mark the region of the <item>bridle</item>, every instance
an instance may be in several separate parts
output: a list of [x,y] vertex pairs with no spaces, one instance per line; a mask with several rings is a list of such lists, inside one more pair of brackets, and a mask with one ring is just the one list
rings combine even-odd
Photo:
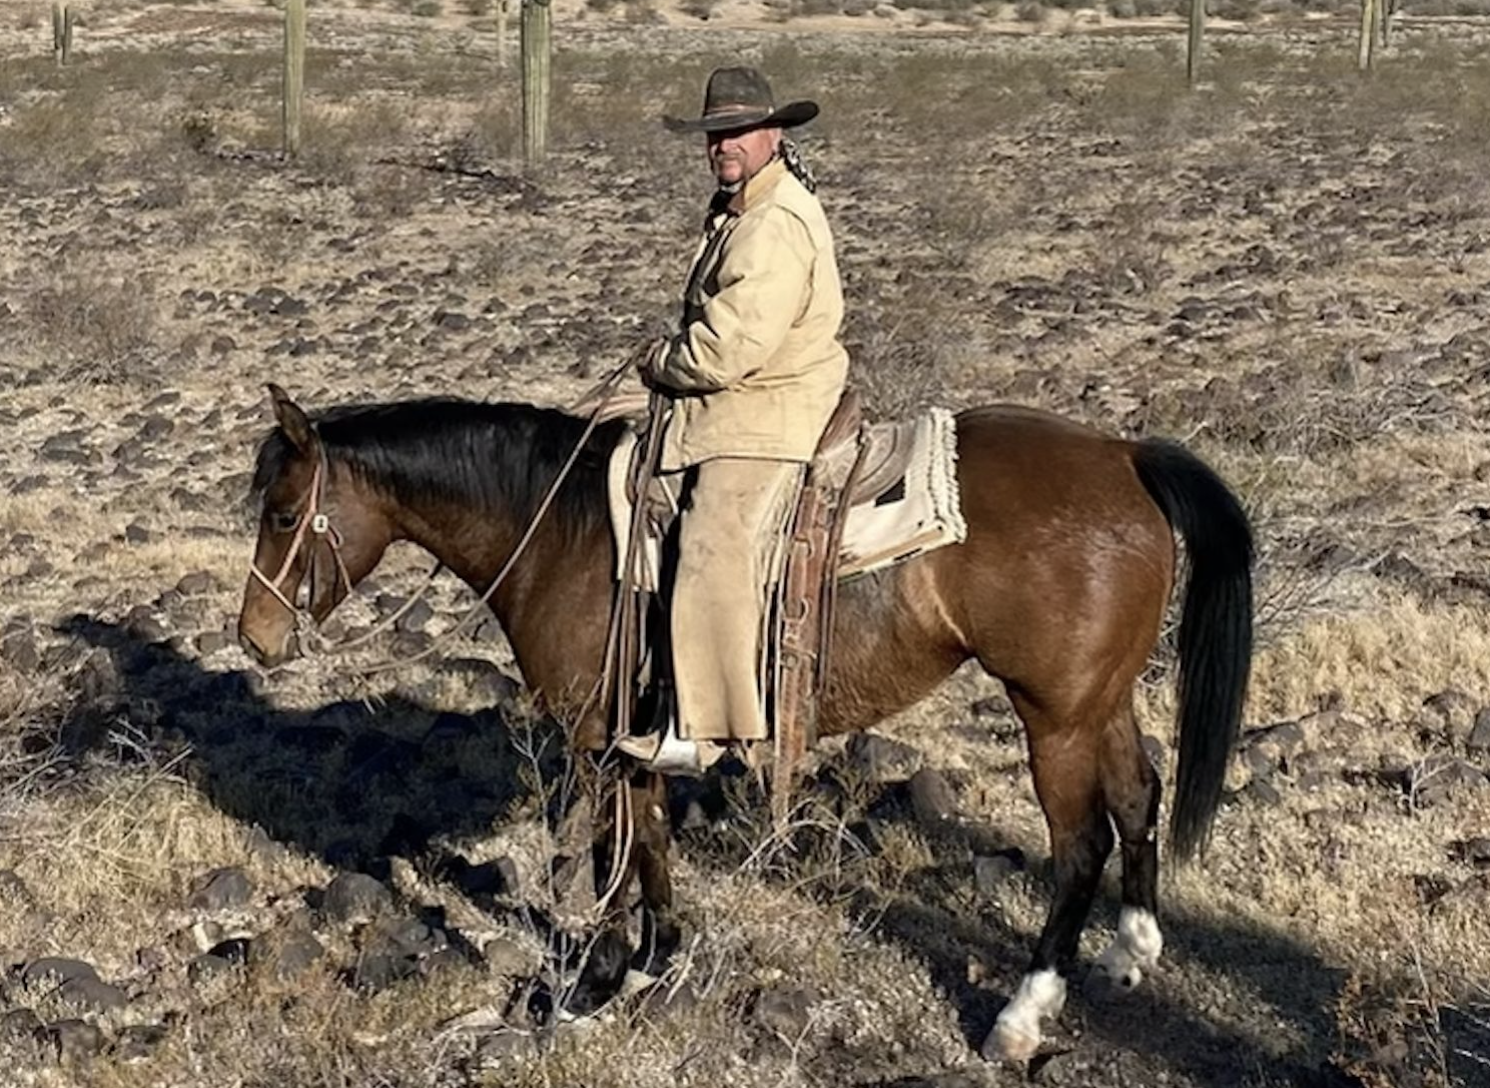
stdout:
[[[336,565],[336,581],[332,587],[333,594],[340,585],[351,593],[353,584],[341,553],[344,538],[332,523],[324,509],[325,487],[330,470],[324,446],[313,430],[319,453],[303,507],[297,518],[295,534],[277,573],[271,579],[255,561],[251,565],[251,574],[293,616],[300,645],[304,648],[308,636],[315,632],[315,623],[312,609],[315,603],[316,552],[311,550],[306,573],[291,590],[293,598],[282,590],[281,585],[309,540],[312,548],[324,541]],[[302,588],[307,590],[303,605],[299,600]]]

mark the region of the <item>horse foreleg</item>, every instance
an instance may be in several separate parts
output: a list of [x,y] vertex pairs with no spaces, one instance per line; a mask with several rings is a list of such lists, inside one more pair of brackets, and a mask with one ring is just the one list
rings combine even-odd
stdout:
[[638,771],[631,784],[631,808],[634,832],[634,861],[640,881],[644,911],[643,945],[641,959],[642,969],[654,973],[665,965],[680,943],[680,932],[673,913],[673,895],[669,861],[671,830],[667,806],[665,778],[658,774]]
[[1156,830],[1160,795],[1158,776],[1142,749],[1140,736],[1131,709],[1127,706],[1105,733],[1101,769],[1103,796],[1121,841],[1122,871],[1122,907],[1116,937],[1097,962],[1098,970],[1122,989],[1131,990],[1142,981],[1144,971],[1155,967],[1164,944],[1157,920],[1157,878],[1158,854]]
[[1100,739],[1097,730],[1078,725],[1057,728],[1048,717],[1029,707],[1018,707],[1031,735],[1031,761],[1036,791],[1050,831],[1056,890],[1030,965],[1012,999],[1000,1013],[983,1050],[984,1057],[1026,1061],[1034,1056],[1042,1040],[1042,1021],[1058,1016],[1065,1004],[1068,976],[1102,871],[1113,844],[1112,830],[1102,803],[1100,776]]

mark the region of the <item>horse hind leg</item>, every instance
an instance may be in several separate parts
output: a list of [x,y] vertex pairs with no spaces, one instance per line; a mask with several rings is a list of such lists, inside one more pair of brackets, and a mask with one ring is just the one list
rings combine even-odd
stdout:
[[1058,1015],[1064,1006],[1069,975],[1104,865],[1113,845],[1113,833],[1102,798],[1100,728],[1060,722],[1016,696],[1014,702],[1028,729],[1035,789],[1049,826],[1056,890],[1030,964],[1014,996],[999,1014],[993,1030],[983,1047],[984,1057],[1026,1061],[1034,1056],[1042,1040],[1041,1021]]
[[1158,851],[1156,830],[1160,795],[1159,779],[1144,751],[1130,705],[1116,717],[1103,738],[1101,772],[1103,797],[1121,842],[1122,872],[1121,909],[1116,937],[1097,961],[1098,972],[1122,990],[1131,990],[1141,982],[1144,972],[1155,968],[1164,943],[1157,919],[1157,883]]

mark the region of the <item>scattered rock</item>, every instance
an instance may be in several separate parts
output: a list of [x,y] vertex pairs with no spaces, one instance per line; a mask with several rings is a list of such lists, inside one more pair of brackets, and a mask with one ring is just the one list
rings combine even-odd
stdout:
[[469,966],[467,959],[455,947],[448,945],[416,960],[420,972],[426,975],[453,970]]
[[197,888],[188,899],[188,909],[215,912],[242,906],[249,902],[254,892],[253,882],[241,868],[232,867],[213,870],[200,879]]
[[1303,792],[1315,792],[1323,789],[1336,780],[1336,776],[1321,770],[1316,769],[1306,771],[1298,776],[1295,782],[1296,787]]
[[1451,844],[1450,853],[1453,858],[1479,869],[1490,869],[1490,837],[1476,837]]
[[101,1012],[125,1007],[129,1001],[121,989],[96,979],[76,978],[63,983],[60,989],[60,995],[64,1001],[76,1006],[93,1011]]
[[1466,744],[1469,751],[1473,753],[1481,753],[1490,752],[1490,707],[1486,707],[1479,710],[1474,720],[1472,728],[1469,732]]
[[38,647],[34,633],[28,629],[22,629],[10,633],[0,640],[0,657],[21,673],[33,672],[41,666],[42,657]]
[[369,922],[393,907],[393,895],[388,887],[367,874],[354,872],[339,874],[326,888],[321,908],[328,917],[338,922],[356,924]]
[[313,934],[305,930],[296,929],[285,933],[273,942],[271,955],[274,971],[279,978],[288,980],[298,977],[311,969],[323,959],[326,953],[325,948]]
[[752,1017],[755,1023],[790,1042],[795,1042],[803,1036],[809,1028],[812,1008],[819,1001],[819,995],[813,990],[796,987],[783,987],[765,990],[758,993],[752,1011]]
[[45,982],[49,980],[55,984],[63,984],[77,980],[100,981],[96,971],[90,964],[79,960],[57,957],[44,957],[27,965],[22,974],[23,981],[29,983]]
[[0,1016],[0,1043],[16,1043],[33,1039],[43,1030],[44,1024],[31,1008],[14,1008]]
[[847,747],[848,764],[870,781],[882,784],[905,782],[921,768],[924,757],[920,750],[910,745],[872,733],[858,733],[851,738]]
[[434,612],[430,605],[424,600],[419,600],[409,607],[408,611],[403,614],[394,625],[397,631],[407,634],[416,634],[424,632],[427,625],[434,616]]
[[0,870],[0,904],[15,907],[29,908],[35,906],[35,898],[21,877],[12,870]]
[[418,972],[417,960],[389,953],[377,953],[361,957],[351,973],[350,984],[358,990],[376,992],[386,989],[397,982],[415,976]]
[[1168,757],[1168,750],[1162,741],[1155,737],[1147,734],[1141,734],[1140,739],[1141,748],[1151,765],[1159,775],[1163,775]]
[[83,1062],[100,1053],[105,1045],[102,1031],[94,1025],[80,1019],[68,1019],[54,1022],[45,1028],[46,1037],[60,1059],[65,1063]]
[[[365,946],[413,958],[429,956],[449,946],[445,932],[436,927],[432,927],[416,917],[389,921]],[[378,949],[380,943],[384,948]]]
[[178,582],[175,588],[178,593],[185,597],[200,596],[213,593],[222,588],[220,581],[211,573],[206,571],[198,571],[183,576]]
[[980,897],[995,899],[1010,877],[1026,868],[1026,860],[1022,850],[1011,848],[993,855],[975,857],[973,861],[974,886]]
[[955,792],[943,774],[933,768],[923,767],[911,776],[908,785],[908,791],[916,818],[926,827],[935,827],[957,819],[960,814]]
[[190,982],[195,985],[201,985],[213,979],[230,973],[233,969],[233,964],[223,957],[208,954],[204,954],[191,959],[187,965],[187,975]]
[[194,641],[194,645],[198,654],[205,657],[220,652],[233,644],[228,634],[222,631],[210,631],[199,634]]
[[489,972],[497,977],[522,978],[530,976],[539,965],[538,960],[534,953],[513,939],[502,937],[496,937],[485,944],[482,949],[482,954]]
[[138,605],[130,610],[124,618],[124,625],[130,634],[142,642],[161,642],[169,638],[169,629],[161,619],[154,614],[148,605]]
[[1256,804],[1266,807],[1271,807],[1280,804],[1283,800],[1281,792],[1265,777],[1254,778],[1242,793]]
[[1297,722],[1284,722],[1249,732],[1242,740],[1242,744],[1248,755],[1259,755],[1274,764],[1288,760],[1302,747],[1306,740],[1304,727]]
[[1441,755],[1430,757],[1417,764],[1386,773],[1385,777],[1400,784],[1416,806],[1427,807],[1445,802],[1463,794],[1490,788],[1490,783],[1482,772],[1462,759]]
[[135,1064],[149,1059],[168,1036],[168,1030],[164,1024],[133,1024],[121,1029],[112,1046],[111,1053],[115,1059],[126,1064]]
[[1446,689],[1428,697],[1423,704],[1423,717],[1429,723],[1435,726],[1450,738],[1466,736],[1474,726],[1476,718],[1476,708],[1473,701],[1466,693],[1457,689]]

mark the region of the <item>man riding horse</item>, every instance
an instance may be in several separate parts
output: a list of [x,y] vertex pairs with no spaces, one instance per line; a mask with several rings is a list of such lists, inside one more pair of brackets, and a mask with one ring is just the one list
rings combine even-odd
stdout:
[[719,185],[685,289],[681,328],[643,364],[643,381],[670,401],[671,415],[663,439],[660,472],[682,482],[677,561],[668,606],[675,706],[658,732],[623,738],[618,747],[653,770],[697,773],[723,757],[730,743],[748,745],[768,738],[760,660],[765,626],[767,568],[774,543],[789,517],[803,473],[845,387],[848,356],[837,338],[844,308],[831,233],[810,173],[783,131],[816,117],[818,105],[804,100],[776,109],[767,79],[751,67],[717,69],[708,80],[702,116],[694,120],[666,119],[675,132],[704,132],[709,165]]

